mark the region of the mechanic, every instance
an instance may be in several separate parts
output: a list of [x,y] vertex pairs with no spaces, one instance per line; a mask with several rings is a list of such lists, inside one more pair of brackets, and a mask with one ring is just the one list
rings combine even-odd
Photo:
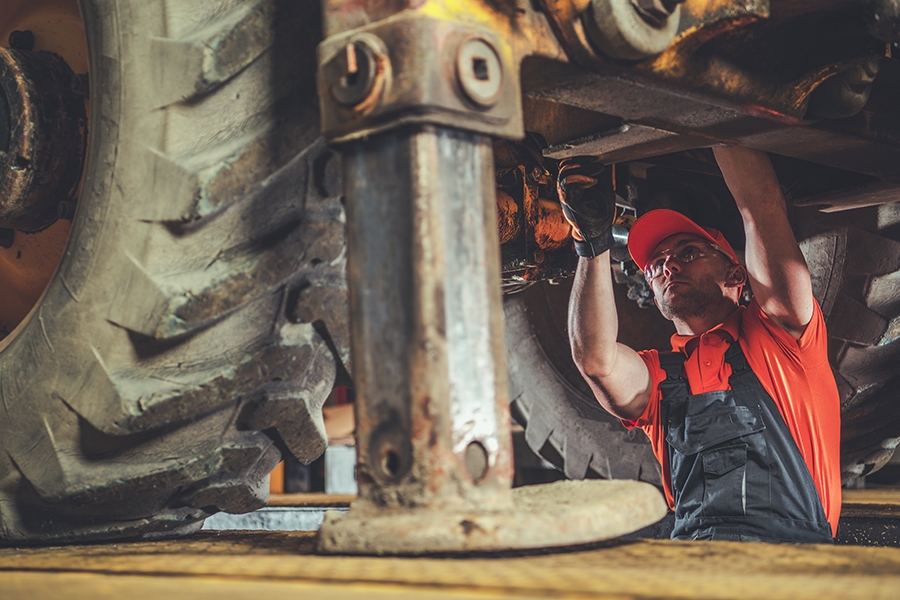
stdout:
[[[672,539],[830,543],[836,533],[841,504],[839,396],[828,361],[825,322],[812,293],[810,274],[788,222],[785,202],[767,154],[742,147],[718,147],[713,151],[742,217],[746,236],[746,267],[740,264],[733,248],[718,230],[702,227],[675,211],[661,209],[645,213],[629,231],[629,252],[645,276],[660,312],[675,325],[671,352],[636,351],[617,342],[618,325],[610,270],[611,224],[616,212],[614,191],[598,183],[602,165],[587,157],[561,161],[558,190],[580,256],[569,304],[569,329],[573,358],[602,406],[630,428],[639,427],[647,434],[661,466],[666,497],[676,516]],[[749,282],[754,296],[748,307],[738,305],[743,286]]]

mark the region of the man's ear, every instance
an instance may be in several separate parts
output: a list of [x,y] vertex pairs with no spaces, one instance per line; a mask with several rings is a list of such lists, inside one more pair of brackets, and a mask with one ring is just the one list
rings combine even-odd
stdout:
[[742,265],[736,265],[731,268],[727,277],[726,278],[726,287],[738,287],[743,286],[747,283],[748,275],[746,268]]

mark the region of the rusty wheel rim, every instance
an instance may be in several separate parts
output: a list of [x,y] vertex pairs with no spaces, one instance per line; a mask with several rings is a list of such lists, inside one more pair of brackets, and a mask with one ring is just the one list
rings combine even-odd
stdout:
[[[81,143],[79,164],[67,167],[72,171],[65,185],[65,197],[55,195],[52,202],[60,218],[56,221],[51,215],[36,225],[18,224],[26,229],[40,229],[31,233],[5,226],[0,229],[0,318],[0,340],[9,341],[18,327],[23,323],[38,304],[63,255],[72,225],[73,208],[79,194],[79,183],[83,170],[83,148],[87,123],[88,103],[84,100],[84,112],[80,124],[80,142],[73,142],[71,137],[60,145],[70,147],[74,143]],[[39,59],[54,60],[47,53],[53,53],[74,74],[83,75],[88,73],[88,56],[83,24],[77,0],[4,0],[0,6],[0,44],[7,58],[24,49],[9,49],[11,40],[16,47],[24,43],[20,32],[32,32],[33,46],[30,51],[37,53]],[[5,97],[4,112],[9,113],[7,130],[8,143],[15,143],[16,98]],[[8,148],[0,148],[0,165],[8,172],[19,157],[9,155]],[[27,35],[23,37],[26,49],[29,41]],[[18,66],[8,59],[6,66]],[[50,149],[55,154],[59,149]]]

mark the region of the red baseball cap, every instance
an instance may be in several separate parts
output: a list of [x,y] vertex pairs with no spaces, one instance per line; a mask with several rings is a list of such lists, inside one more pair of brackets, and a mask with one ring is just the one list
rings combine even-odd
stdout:
[[637,220],[629,232],[628,243],[629,252],[637,265],[643,271],[649,263],[658,244],[665,239],[673,235],[683,233],[695,235],[719,247],[731,260],[735,264],[739,264],[735,251],[719,230],[711,228],[702,227],[684,215],[676,211],[668,209],[657,209],[646,213]]

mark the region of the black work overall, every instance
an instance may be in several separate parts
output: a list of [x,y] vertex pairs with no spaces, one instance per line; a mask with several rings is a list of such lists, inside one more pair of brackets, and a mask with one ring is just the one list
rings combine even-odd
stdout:
[[777,406],[749,367],[738,342],[733,342],[724,357],[734,370],[729,380],[732,390],[691,395],[687,380],[682,376],[685,357],[679,353],[660,353],[660,363],[668,376],[661,384],[660,414],[665,433],[676,519],[672,539],[832,543],[831,531],[811,475]]

